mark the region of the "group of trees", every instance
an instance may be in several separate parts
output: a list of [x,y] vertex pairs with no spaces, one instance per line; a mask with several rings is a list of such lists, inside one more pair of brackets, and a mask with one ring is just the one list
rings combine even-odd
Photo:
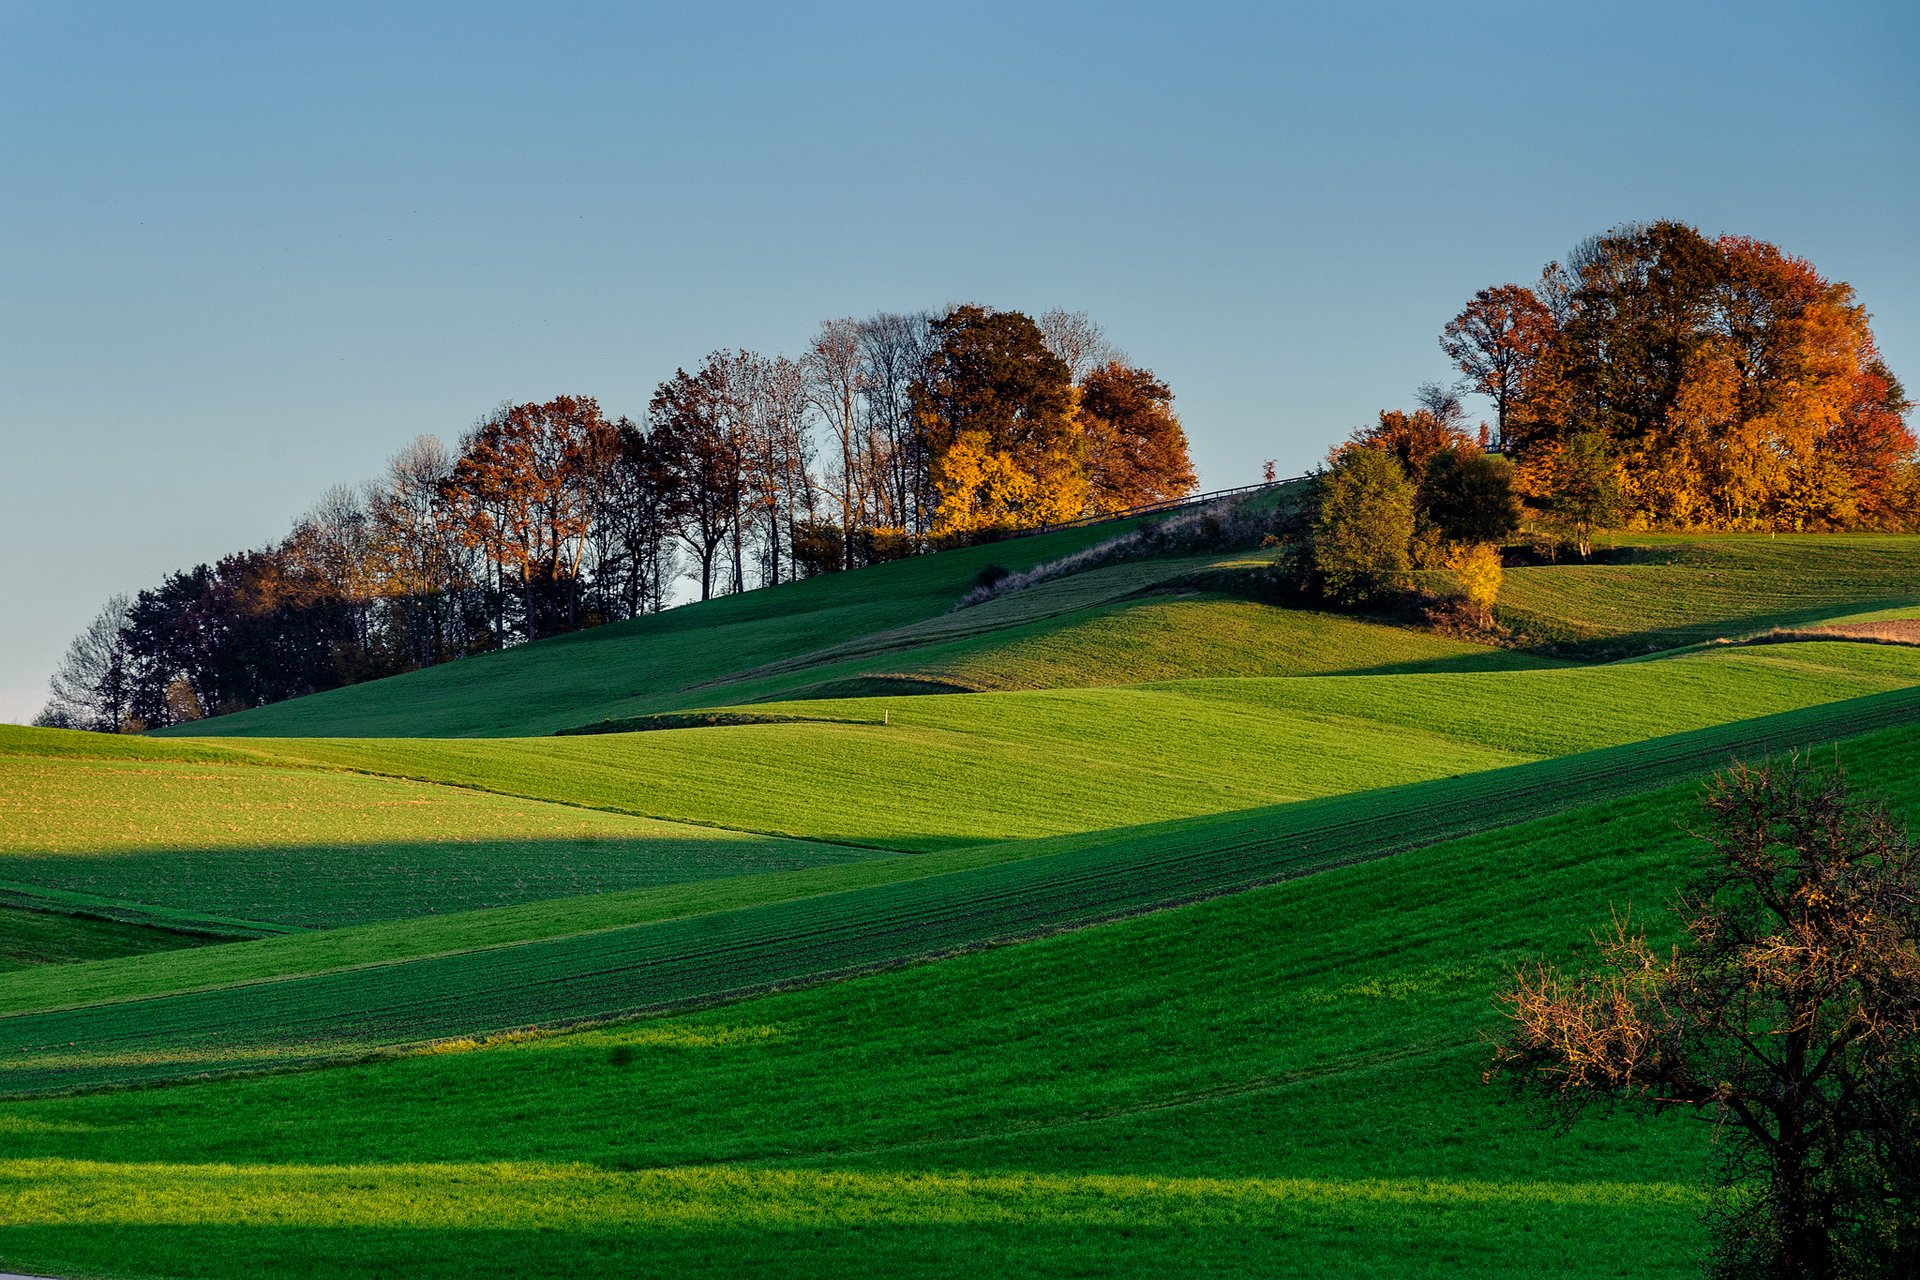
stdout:
[[590,396],[502,406],[475,424],[452,450],[428,435],[403,448],[376,483],[331,489],[283,541],[171,575],[158,587],[110,602],[62,660],[42,723],[102,730],[138,729],[250,707],[664,608],[685,575],[705,598],[1024,528],[1180,496],[1196,485],[1169,388],[1149,371],[1132,366],[1084,313],[1049,312],[1037,321],[1019,312],[960,305],[943,312],[826,321],[798,358],[721,350],[658,385],[642,421],[609,417]]
[[1574,471],[1591,483],[1593,459],[1603,457],[1616,474],[1619,516],[1641,524],[1685,528],[1911,528],[1920,517],[1920,489],[1904,391],[1877,351],[1868,316],[1847,283],[1826,280],[1811,263],[1764,241],[1732,235],[1711,239],[1681,222],[1624,226],[1586,240],[1531,287],[1509,284],[1481,290],[1445,327],[1440,345],[1495,410],[1495,440],[1517,463],[1528,495],[1553,499],[1570,449],[1582,457]]
[[1464,414],[1458,397],[1437,386],[1422,387],[1418,410],[1381,412],[1376,424],[1357,431],[1333,453],[1329,468],[1317,479],[1314,507],[1305,540],[1311,563],[1302,566],[1325,596],[1348,603],[1363,603],[1406,586],[1413,571],[1446,571],[1458,597],[1483,621],[1497,595],[1502,574],[1498,544],[1519,529],[1522,510],[1511,462],[1489,452],[1464,429]]

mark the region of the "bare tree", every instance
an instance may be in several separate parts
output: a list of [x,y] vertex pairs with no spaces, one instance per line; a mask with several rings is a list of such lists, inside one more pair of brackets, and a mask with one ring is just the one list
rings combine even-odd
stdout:
[[1627,1102],[1649,1110],[1685,1107],[1713,1119],[1723,1140],[1726,1188],[1714,1275],[1722,1277],[1837,1277],[1911,1274],[1920,1260],[1913,1140],[1915,1051],[1920,1049],[1920,853],[1884,809],[1851,801],[1843,776],[1794,762],[1786,766],[1736,767],[1710,787],[1705,801],[1715,820],[1712,857],[1678,896],[1681,943],[1659,949],[1622,917],[1596,938],[1599,967],[1575,974],[1542,962],[1520,971],[1504,1001],[1512,1022],[1489,1072],[1546,1101],[1569,1119],[1590,1102]]
[[1047,348],[1067,366],[1073,382],[1078,385],[1093,370],[1127,359],[1126,355],[1107,338],[1103,326],[1091,320],[1085,311],[1069,312],[1055,308],[1039,316],[1038,325]]
[[695,559],[702,601],[712,597],[720,557],[731,539],[739,516],[742,491],[740,441],[730,428],[721,365],[725,358],[716,352],[691,376],[681,369],[658,387],[649,405],[650,437],[678,497],[676,532]]
[[824,321],[802,359],[808,401],[821,418],[832,441],[833,450],[826,487],[838,506],[843,542],[844,566],[850,569],[855,563],[856,531],[864,522],[870,479],[865,465],[869,456],[864,436],[868,420],[861,410],[867,379],[860,322],[849,318]]
[[132,601],[126,594],[117,594],[70,644],[50,679],[50,699],[35,722],[39,726],[110,732],[127,730],[131,711],[132,683],[127,644],[123,632]]
[[806,383],[800,365],[782,355],[771,358],[754,358],[746,452],[750,511],[758,530],[761,584],[776,585],[792,574],[792,550],[797,523],[812,514],[814,504],[809,462]]
[[880,523],[920,533],[931,524],[931,502],[926,483],[927,459],[925,446],[913,414],[910,389],[923,375],[932,345],[931,312],[905,314],[881,313],[860,322],[860,335],[865,364],[863,395],[868,421],[868,450],[874,493],[874,518]]
[[380,595],[385,599],[397,647],[406,653],[412,666],[425,666],[465,651],[468,642],[460,624],[462,596],[471,583],[473,555],[461,542],[450,519],[443,490],[454,470],[454,458],[443,442],[433,435],[418,436],[390,459],[385,480],[374,489],[369,502],[371,551]]

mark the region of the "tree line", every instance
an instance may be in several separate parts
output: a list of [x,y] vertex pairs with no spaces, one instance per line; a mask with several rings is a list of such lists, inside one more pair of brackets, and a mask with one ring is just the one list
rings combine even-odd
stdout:
[[111,731],[145,729],[264,704],[664,609],[685,577],[704,599],[1184,495],[1197,485],[1170,388],[1150,371],[1131,364],[1084,312],[1029,315],[967,304],[933,312],[827,320],[797,358],[724,349],[659,384],[642,418],[610,417],[593,397],[562,395],[544,403],[502,404],[449,447],[429,434],[403,447],[376,482],[331,488],[282,541],[168,575],[159,586],[110,601],[60,662],[40,724]]

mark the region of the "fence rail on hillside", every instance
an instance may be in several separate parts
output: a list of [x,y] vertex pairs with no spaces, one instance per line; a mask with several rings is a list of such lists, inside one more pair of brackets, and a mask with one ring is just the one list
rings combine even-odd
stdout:
[[1006,534],[1008,538],[1032,536],[1109,522],[1120,521],[1146,515],[1180,510],[1204,505],[1227,498],[1275,489],[1308,478],[1304,475],[1216,490],[1180,498],[1139,505],[1119,511],[1085,516],[1066,521],[1015,530]]

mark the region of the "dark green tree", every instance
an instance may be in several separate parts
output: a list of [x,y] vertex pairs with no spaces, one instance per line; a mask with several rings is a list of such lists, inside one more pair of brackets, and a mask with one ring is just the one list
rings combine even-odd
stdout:
[[1457,543],[1496,543],[1508,537],[1519,528],[1522,508],[1514,487],[1514,469],[1508,461],[1470,446],[1452,446],[1434,455],[1428,462],[1418,495],[1422,512],[1447,541]]

